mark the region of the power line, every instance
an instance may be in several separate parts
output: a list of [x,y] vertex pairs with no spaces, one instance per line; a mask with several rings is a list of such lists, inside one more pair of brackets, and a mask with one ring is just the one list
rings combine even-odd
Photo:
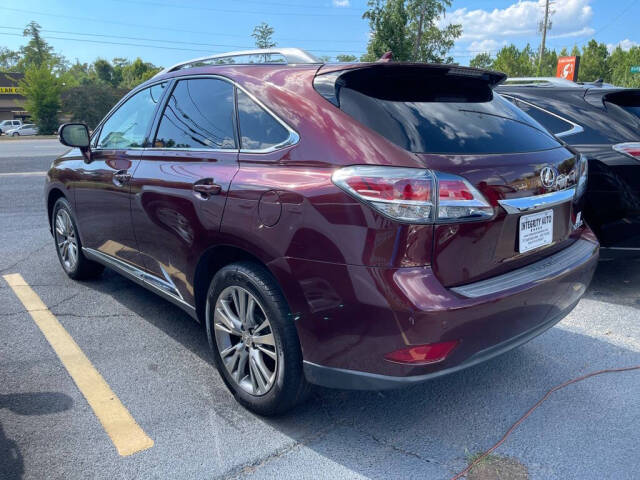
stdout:
[[[172,31],[182,33],[205,35],[209,36],[214,35],[228,37],[247,38],[247,35],[220,33],[208,31],[202,31],[190,29],[181,29],[167,26],[149,25],[140,24],[97,18],[78,16],[64,15],[52,13],[6,7],[2,7],[2,10],[41,16],[59,18],[71,20],[77,20],[116,25],[157,30],[159,29],[167,31]],[[334,43],[362,43],[357,40],[345,40],[333,39],[329,40],[323,39],[315,39],[309,38],[304,41],[321,42],[330,41]],[[281,41],[297,41],[296,39],[281,37],[277,37],[276,40]]]
[[[147,45],[139,43],[121,42],[114,42],[106,40],[93,40],[86,38],[76,38],[62,37],[47,35],[44,39],[64,40],[73,42],[86,43],[92,43],[112,45],[120,45],[128,47],[135,47],[152,48],[164,50],[179,50],[187,52],[193,52],[209,54],[225,53],[224,51],[212,52],[210,50],[167,46],[163,45]],[[360,53],[358,52],[346,52],[343,50],[311,50],[309,51],[320,53]],[[23,35],[16,33],[10,33],[0,32],[0,35],[3,35],[17,37],[23,37]],[[242,48],[253,48],[251,47],[239,47]],[[94,34],[82,34],[85,35],[92,35]],[[98,34],[94,35],[102,36]]]
[[[172,40],[156,39],[140,37],[135,37],[89,33],[42,29],[41,32],[57,33],[98,37],[111,38],[116,38],[130,40],[146,41],[189,45],[200,46],[217,47],[240,48],[250,48],[245,45],[223,44],[219,44],[196,42],[191,42]],[[0,29],[23,30],[21,27],[10,27],[0,26]]]
[[[297,3],[289,3],[268,1],[258,0],[243,0],[243,3],[247,4],[257,4],[262,6],[267,5],[280,6],[292,8],[318,9],[337,8],[332,6],[326,5],[309,5]],[[336,10],[343,11],[352,11],[355,10],[351,7],[341,7]],[[175,7],[182,8],[182,6],[170,3],[166,3],[166,6],[171,7]],[[132,3],[127,0],[111,0],[114,1],[127,1],[127,3]],[[194,6],[191,8],[203,8]],[[148,2],[151,3],[160,3],[158,2]]]
[[187,9],[203,11],[207,11],[238,14],[271,16],[290,16],[323,17],[331,17],[335,18],[350,17],[361,17],[361,14],[346,14],[312,13],[301,13],[285,11],[263,11],[243,10],[209,7],[198,7],[190,5],[182,5],[170,4],[152,1],[142,0],[111,0],[114,1],[144,5],[160,7],[164,7],[182,9]]
[[[167,50],[172,50],[189,51],[201,53],[224,53],[222,52],[208,52],[204,50],[199,50],[186,48],[155,45],[149,45],[137,44],[121,42],[113,42],[101,40],[79,39],[68,38],[52,36],[47,36],[46,39],[52,39],[74,41],[85,43],[91,43],[106,44],[128,46],[144,47]],[[0,35],[10,36],[14,36],[23,37],[23,35],[19,34],[0,32]]]
[[[251,45],[224,44],[220,44],[197,42],[178,41],[170,39],[157,39],[141,37],[135,37],[115,35],[100,34],[92,33],[42,29],[41,32],[58,33],[65,34],[86,36],[108,38],[156,42],[165,43],[190,45],[195,46],[220,47],[230,48],[251,49],[256,47]],[[360,53],[360,51],[337,50],[315,49],[305,49],[312,52],[346,53]],[[0,29],[24,30],[20,27],[10,27],[0,26]]]

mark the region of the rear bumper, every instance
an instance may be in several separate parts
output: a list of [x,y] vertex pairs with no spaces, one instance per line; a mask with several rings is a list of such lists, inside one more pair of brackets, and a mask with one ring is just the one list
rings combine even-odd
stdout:
[[[462,287],[445,288],[429,267],[380,268],[316,262],[290,258],[286,260],[289,282],[282,282],[292,310],[302,348],[305,373],[309,382],[329,387],[357,389],[383,389],[420,382],[477,364],[524,343],[552,326],[568,314],[584,294],[596,268],[598,256],[598,244],[591,230],[584,229],[579,240],[566,249],[540,261],[498,277]],[[426,365],[406,364],[388,361],[383,357],[388,353],[411,346],[451,341],[460,342],[444,360]],[[296,288],[299,292],[293,299],[290,295]]]
[[377,374],[373,373],[321,366],[305,361],[303,366],[306,379],[311,383],[325,387],[358,390],[385,390],[403,387],[425,382],[438,377],[459,371],[489,360],[521,345],[531,340],[552,327],[570,313],[578,302],[537,326],[520,334],[485,349],[478,351],[462,363],[426,374],[403,377]]

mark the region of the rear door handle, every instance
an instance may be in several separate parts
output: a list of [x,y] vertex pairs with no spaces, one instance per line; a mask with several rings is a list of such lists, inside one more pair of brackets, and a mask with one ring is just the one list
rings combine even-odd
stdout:
[[213,178],[206,178],[197,181],[192,187],[194,191],[202,197],[207,198],[210,196],[219,194],[223,188],[214,182]]
[[125,170],[120,170],[113,174],[113,180],[116,185],[120,185],[120,186],[125,184],[131,179],[132,175]]

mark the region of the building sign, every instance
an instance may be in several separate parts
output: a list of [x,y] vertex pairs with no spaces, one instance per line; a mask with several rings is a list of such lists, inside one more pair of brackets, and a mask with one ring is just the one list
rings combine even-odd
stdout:
[[0,86],[0,94],[7,95],[20,95],[21,91],[20,87],[14,87]]
[[573,81],[577,81],[578,77],[578,73],[580,60],[580,56],[570,56],[568,57],[559,57],[558,60],[556,77],[562,78]]
[[630,72],[633,73],[640,73],[640,66],[631,66],[630,68]]

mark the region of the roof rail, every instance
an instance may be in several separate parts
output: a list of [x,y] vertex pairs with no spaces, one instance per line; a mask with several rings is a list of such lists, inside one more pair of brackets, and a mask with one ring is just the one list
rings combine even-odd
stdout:
[[572,81],[563,78],[555,77],[508,77],[503,84],[503,86],[552,86],[575,87],[581,86]]
[[271,48],[267,49],[258,49],[229,52],[187,60],[164,69],[154,76],[157,76],[185,68],[195,67],[207,64],[322,64],[323,62],[311,54],[299,48]]

